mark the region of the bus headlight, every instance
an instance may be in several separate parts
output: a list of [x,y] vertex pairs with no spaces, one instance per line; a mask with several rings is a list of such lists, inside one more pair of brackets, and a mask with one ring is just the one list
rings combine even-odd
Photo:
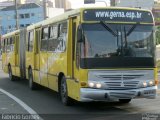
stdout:
[[143,87],[147,87],[147,82],[143,82]]
[[96,86],[96,88],[101,88],[103,86],[99,83],[97,83]]
[[89,85],[89,87],[93,88],[95,84],[92,82],[90,82]]
[[156,85],[155,84],[153,80],[149,81],[142,82],[142,87],[148,87]]
[[150,81],[149,84],[151,87],[153,85],[153,81]]
[[155,85],[155,84],[154,80],[149,80],[151,81],[145,81],[140,83],[139,85],[140,89],[142,86],[143,88],[146,87],[150,87]]
[[153,81],[149,81],[149,86],[154,86],[155,84],[155,82]]
[[89,82],[88,85],[90,88],[101,88],[102,86],[102,84],[100,83]]

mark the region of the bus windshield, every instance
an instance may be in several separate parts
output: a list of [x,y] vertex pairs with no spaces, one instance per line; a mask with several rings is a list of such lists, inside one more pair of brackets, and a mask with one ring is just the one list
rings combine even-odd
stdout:
[[109,24],[105,25],[101,23],[96,23],[92,24],[83,24],[82,26],[84,33],[84,41],[81,45],[81,67],[84,68],[91,68],[122,67],[153,67],[154,65],[154,50],[153,29],[153,25],[144,25],[136,24],[138,25],[118,24]]

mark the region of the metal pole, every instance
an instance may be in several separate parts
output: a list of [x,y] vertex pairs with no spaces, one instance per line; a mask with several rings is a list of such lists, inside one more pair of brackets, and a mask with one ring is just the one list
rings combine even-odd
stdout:
[[43,9],[44,15],[44,19],[47,19],[47,7],[46,9],[47,5],[47,1],[45,0],[43,0]]
[[15,14],[16,20],[16,29],[19,29],[18,20],[18,15],[17,4],[17,0],[15,0],[15,12],[16,16]]

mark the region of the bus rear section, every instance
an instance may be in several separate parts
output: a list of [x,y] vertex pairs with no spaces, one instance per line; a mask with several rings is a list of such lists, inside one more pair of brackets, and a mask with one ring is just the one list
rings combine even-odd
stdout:
[[3,48],[2,53],[2,67],[4,71],[4,72],[9,73],[10,80],[14,80],[15,75],[16,76],[20,77],[19,72],[20,74],[19,65],[19,30],[9,33],[6,34],[2,36],[2,50]]

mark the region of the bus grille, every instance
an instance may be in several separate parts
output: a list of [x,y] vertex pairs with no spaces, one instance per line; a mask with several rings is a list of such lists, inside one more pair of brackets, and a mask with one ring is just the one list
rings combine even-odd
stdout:
[[[122,82],[124,83],[120,82],[105,82],[107,86],[108,89],[134,89],[138,87],[138,85],[139,81],[134,81],[132,82]],[[122,86],[122,84],[123,84],[123,85]]]
[[101,77],[105,79],[116,80],[121,80],[121,79],[125,80],[129,80],[138,78],[145,75],[141,74],[139,75],[98,75]]
[[88,75],[89,81],[95,82],[99,82],[103,84],[102,87],[102,89],[116,90],[120,90],[135,89],[141,87],[139,86],[142,81],[150,80],[154,80],[154,71],[152,70],[105,70],[107,71],[90,70],[89,73],[89,77]]
[[109,80],[104,83],[106,84],[108,89],[134,89],[138,87],[139,81],[134,79],[137,79],[143,76],[144,75],[104,75],[99,77],[104,77],[102,78],[107,79]]

